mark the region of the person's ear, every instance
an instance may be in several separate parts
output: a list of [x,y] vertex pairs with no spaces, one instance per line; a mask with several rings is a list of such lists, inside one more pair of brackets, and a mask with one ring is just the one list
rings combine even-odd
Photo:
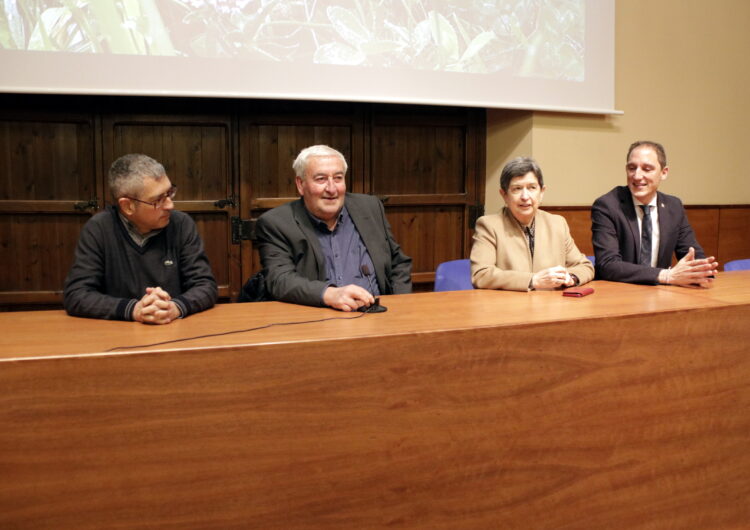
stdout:
[[668,176],[669,168],[670,167],[666,166],[662,169],[660,177],[661,182],[662,181],[666,180]]
[[131,200],[125,197],[120,197],[118,200],[118,205],[121,212],[125,215],[133,215],[135,207],[134,206],[134,201]]
[[303,181],[303,177],[297,177],[299,176],[295,177],[295,182],[297,190],[299,195],[302,196],[304,195]]

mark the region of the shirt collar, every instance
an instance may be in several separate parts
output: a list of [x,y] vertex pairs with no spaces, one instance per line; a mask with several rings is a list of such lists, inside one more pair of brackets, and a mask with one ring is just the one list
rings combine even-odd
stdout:
[[312,222],[314,227],[318,230],[325,233],[330,233],[336,230],[341,223],[346,223],[350,217],[347,210],[346,205],[344,205],[338,217],[334,230],[330,230],[326,222],[318,218],[312,214],[309,210],[305,209],[306,212]]
[[[636,199],[636,197],[631,194],[631,196],[634,206],[635,210],[637,211],[641,205],[644,205]],[[657,202],[658,194],[655,194],[651,201],[646,205],[656,207]],[[651,208],[649,208],[649,211],[651,211]]]
[[147,242],[149,240],[160,233],[164,228],[153,230],[145,234],[140,233],[135,225],[125,217],[119,209],[117,211],[120,219],[123,223],[127,232],[131,238],[138,246],[143,247]]

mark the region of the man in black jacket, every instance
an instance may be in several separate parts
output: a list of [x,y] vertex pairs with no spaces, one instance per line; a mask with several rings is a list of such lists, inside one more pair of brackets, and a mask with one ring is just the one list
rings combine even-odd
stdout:
[[173,201],[176,191],[161,164],[148,156],[140,154],[128,154],[116,160],[109,170],[109,186],[115,203],[93,217],[83,227],[76,250],[74,261],[64,285],[64,306],[69,315],[84,317],[135,321],[151,324],[166,324],[174,320],[212,307],[217,299],[217,287],[194,222],[188,215],[175,210]]
[[[596,279],[634,283],[710,286],[718,264],[713,257],[706,257],[691,228],[681,201],[676,197],[658,192],[659,184],[668,177],[668,168],[664,149],[658,142],[640,141],[630,145],[626,164],[627,186],[618,186],[595,201],[592,207],[592,240],[595,252]],[[670,267],[673,254],[679,260],[674,268]]]
[[344,155],[328,146],[316,145],[302,150],[293,164],[300,199],[271,210],[260,217],[256,229],[266,291],[271,299],[307,305],[328,306],[345,311],[371,306],[378,294],[400,294],[411,292],[411,259],[403,253],[393,237],[381,203],[376,197],[346,192],[345,177],[347,166]]

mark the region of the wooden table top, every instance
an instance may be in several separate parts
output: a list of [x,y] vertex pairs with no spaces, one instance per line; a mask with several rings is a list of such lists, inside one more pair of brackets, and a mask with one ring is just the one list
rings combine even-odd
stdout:
[[83,355],[117,355],[148,351],[158,351],[232,348],[259,345],[358,338],[487,327],[520,326],[547,322],[603,318],[652,312],[690,311],[750,303],[750,271],[720,272],[711,290],[666,286],[648,286],[600,281],[589,283],[596,293],[583,298],[562,297],[559,291],[518,292],[482,290],[383,296],[380,303],[388,307],[388,312],[376,314],[345,313],[325,308],[315,308],[277,302],[245,304],[221,304],[210,310],[164,326],[150,326],[132,322],[108,321],[70,317],[60,310],[0,313],[0,362]]

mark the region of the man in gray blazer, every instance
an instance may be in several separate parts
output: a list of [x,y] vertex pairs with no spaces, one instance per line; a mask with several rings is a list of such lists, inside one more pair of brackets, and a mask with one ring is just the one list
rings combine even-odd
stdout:
[[403,253],[393,237],[381,203],[377,198],[363,194],[347,193],[345,179],[348,164],[341,153],[327,146],[317,145],[302,150],[294,162],[295,180],[300,199],[268,211],[258,219],[256,232],[267,296],[276,300],[314,306],[329,306],[347,312],[372,305],[379,294],[399,294],[411,292],[411,259]]
[[[713,256],[706,258],[702,247],[698,244],[681,202],[678,198],[657,191],[660,183],[667,178],[668,170],[664,148],[658,142],[638,141],[629,146],[626,166],[627,186],[618,186],[595,201],[592,207],[592,240],[595,252],[596,279],[646,284],[662,284],[710,286],[718,264]],[[674,267],[670,267],[673,253],[679,261]]]

